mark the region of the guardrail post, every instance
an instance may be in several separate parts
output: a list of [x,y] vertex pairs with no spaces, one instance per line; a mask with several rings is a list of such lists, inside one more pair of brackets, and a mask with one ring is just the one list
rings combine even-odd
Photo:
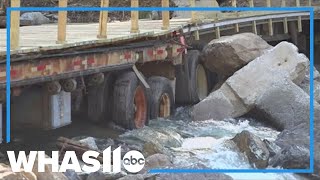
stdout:
[[[197,17],[197,12],[195,11],[191,11],[191,22],[193,23],[197,21],[198,20]],[[196,0],[189,0],[190,6],[191,7],[195,7],[196,6],[195,1]]]
[[[258,34],[257,30],[257,26],[256,21],[253,21],[252,24],[252,29],[253,33]],[[250,0],[249,3],[250,7],[254,7],[254,3],[253,0]]]
[[[10,46],[12,50],[14,50],[19,48],[20,30],[20,11],[11,11],[11,30],[10,34],[11,38]],[[11,0],[11,7],[20,7],[20,0]]]
[[[99,33],[97,37],[98,38],[107,38],[107,29],[108,15],[108,11],[100,11],[99,26]],[[101,0],[101,7],[108,7],[109,5],[109,0]]]
[[[285,17],[283,21],[284,33],[287,34],[288,34],[288,19],[286,18]],[[286,0],[282,0],[281,7],[285,7],[286,5]]]
[[[233,7],[237,7],[237,0],[232,0],[232,5]],[[239,24],[237,24],[239,23],[235,24],[235,30],[238,34],[239,30]],[[236,13],[238,17],[238,12],[236,12]]]
[[[62,44],[66,42],[66,33],[67,17],[67,11],[59,11],[58,14],[58,35],[57,42],[55,43],[59,44]],[[67,0],[59,0],[59,7],[67,7]]]
[[[302,19],[300,15],[298,18],[298,32],[302,32]],[[300,0],[296,0],[296,6],[299,7],[300,7]]]
[[[131,33],[139,33],[139,11],[131,11]],[[131,0],[131,7],[139,7],[139,0]]]
[[[163,24],[162,29],[164,30],[168,30],[170,25],[170,12],[168,11],[162,11],[162,18]],[[170,6],[169,1],[170,0],[162,0],[162,7],[168,7]]]
[[[272,19],[269,19],[268,22],[269,35],[272,36],[273,36],[274,32],[273,34],[273,23]],[[271,7],[271,0],[267,0],[267,7]]]
[[308,6],[311,7],[312,7],[312,3],[311,0],[308,0]]

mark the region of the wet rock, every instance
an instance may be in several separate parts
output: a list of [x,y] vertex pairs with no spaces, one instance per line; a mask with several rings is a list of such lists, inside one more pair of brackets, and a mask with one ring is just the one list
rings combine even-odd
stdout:
[[233,180],[233,178],[227,175],[223,174],[189,174],[185,173],[187,174],[163,174],[157,175],[156,180],[191,180],[203,180],[207,179],[212,180]]
[[231,36],[226,36],[216,39],[212,41],[204,48],[203,53],[203,59],[205,66],[213,72],[223,76],[228,77],[251,61],[261,56],[264,52],[272,47],[258,35],[251,33],[241,33],[243,34],[238,34]]
[[136,174],[138,175],[132,175],[124,176],[124,177],[117,179],[120,180],[144,180],[145,178],[145,176],[141,174]]
[[135,140],[137,139],[144,142],[151,142],[155,144],[160,146],[171,147],[177,147],[181,146],[182,141],[182,137],[177,133],[171,132],[173,131],[167,132],[163,131],[163,129],[159,129],[147,127],[144,127],[144,128],[131,131],[125,133],[125,134],[118,136],[121,138],[119,139],[128,140]]
[[35,174],[31,172],[22,172],[16,173],[12,172],[10,167],[6,165],[1,163],[0,166],[0,179],[3,180],[21,180],[19,179],[28,180],[37,180],[37,178]]
[[240,151],[244,153],[248,157],[250,164],[258,168],[265,168],[268,166],[269,156],[270,155],[268,149],[263,141],[262,141],[256,136],[247,131],[244,131],[239,134],[238,134],[232,139],[237,145]]
[[309,62],[306,56],[298,53],[297,47],[290,43],[286,42],[282,42],[238,71],[225,82],[220,89],[212,93],[205,99],[196,105],[194,107],[191,113],[193,120],[209,120],[207,119],[221,120],[229,118],[233,118],[241,116],[247,113],[255,107],[256,100],[265,93],[276,83],[290,81],[294,82],[296,84],[300,84],[304,79]]
[[[275,142],[282,150],[274,157],[270,163],[273,166],[281,166],[285,168],[293,169],[297,168],[302,169],[306,169],[310,168],[309,165],[309,161],[310,157],[309,152],[310,145],[309,124],[309,120],[306,122],[302,122],[297,126],[286,129],[280,134]],[[320,152],[320,106],[317,102],[314,105],[314,153],[314,167],[315,171],[314,176],[320,177],[320,154],[315,152]]]
[[121,178],[126,176],[128,174],[124,172],[123,171],[119,173],[105,173],[101,171],[97,171],[97,172],[90,173],[87,178],[86,180],[112,180]]
[[90,149],[98,151],[99,149],[96,144],[95,139],[96,138],[91,137],[87,137],[87,138],[80,140],[79,141],[79,142],[84,144],[88,146]]
[[265,144],[269,152],[270,156],[270,158],[274,156],[278,153],[280,152],[281,148],[273,142],[267,141],[269,140],[264,139],[263,141]]
[[105,139],[101,139],[95,138],[95,141],[97,146],[100,151],[104,151],[106,149],[111,146],[111,147],[115,146],[117,147],[115,144],[114,140],[109,138]]
[[[314,97],[314,100],[320,103],[320,75],[318,71],[314,68],[313,73],[314,92],[313,90]],[[306,74],[305,79],[303,81],[299,86],[308,94],[310,94],[310,71],[308,70]]]
[[20,20],[29,21],[30,21],[31,25],[37,25],[46,24],[50,23],[50,20],[41,13],[39,12],[27,12],[23,14],[22,14],[20,18]]
[[[52,172],[52,165],[45,164],[45,172],[38,172],[38,158],[36,158],[34,164],[32,171],[37,177],[37,180],[68,180],[68,179],[63,173],[59,172]],[[48,156],[46,156],[46,158],[51,158]]]
[[280,166],[286,169],[309,169],[309,164],[310,164],[309,160],[310,155],[309,152],[311,152],[307,148],[295,145],[291,146],[288,146],[282,149],[280,153],[276,154],[278,155],[270,161],[270,165],[271,165],[274,167]]
[[154,169],[165,168],[169,167],[173,165],[171,161],[169,156],[162,154],[155,154],[146,158],[145,163],[145,167],[140,172],[141,174],[146,173],[151,169]]
[[299,87],[291,81],[278,81],[270,86],[267,91],[260,96],[257,100],[255,109],[252,115],[256,115],[260,119],[262,119],[277,128],[281,130],[290,128],[294,127],[298,125],[302,122],[309,122],[310,96]]
[[82,180],[82,178],[73,170],[67,170],[64,174],[68,179],[69,180]]

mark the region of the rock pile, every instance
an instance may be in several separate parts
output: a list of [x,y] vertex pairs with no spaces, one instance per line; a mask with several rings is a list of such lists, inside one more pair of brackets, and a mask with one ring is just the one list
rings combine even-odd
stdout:
[[[241,47],[236,39],[232,38],[244,39],[240,36],[226,37],[219,40],[215,40],[203,51],[205,63],[209,69],[225,75],[232,75],[222,85],[219,89],[211,93],[206,99],[194,106],[191,115],[195,121],[212,119],[217,120],[221,120],[240,117],[244,115],[258,119],[274,127],[282,132],[277,139],[272,145],[265,143],[246,132],[237,135],[234,139],[240,150],[246,154],[250,162],[258,168],[264,168],[270,165],[276,167],[281,167],[291,169],[309,169],[309,165],[310,151],[309,152],[310,142],[309,128],[310,126],[310,82],[309,59],[304,55],[299,53],[297,47],[290,43],[286,42],[282,42],[273,48],[269,49],[268,45],[257,47],[265,47],[265,51],[257,51],[253,49],[251,53],[244,53],[248,56],[242,56],[242,52],[230,47]],[[320,127],[320,104],[319,106],[320,87],[319,72],[315,69],[311,68],[314,75],[314,106],[315,152],[319,152],[320,148],[320,133],[318,130]],[[320,154],[315,153],[315,172],[319,172]],[[228,51],[227,55],[223,54],[226,50],[221,51],[218,47],[223,48],[228,47]],[[253,151],[254,147],[259,147],[257,151]],[[242,34],[242,36],[252,36],[248,34]],[[250,52],[250,48],[244,50]],[[259,41],[258,44],[264,44]],[[220,59],[226,57],[228,59]],[[272,154],[272,158],[268,157]]]

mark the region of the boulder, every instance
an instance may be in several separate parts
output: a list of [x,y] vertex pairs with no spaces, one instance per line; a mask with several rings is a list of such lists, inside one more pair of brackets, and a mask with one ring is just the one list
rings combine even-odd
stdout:
[[27,21],[28,21],[32,24],[30,25],[38,25],[51,23],[49,22],[51,21],[40,12],[26,12],[21,15],[20,20]]
[[257,99],[255,104],[255,108],[251,114],[257,118],[271,124],[276,128],[280,130],[289,129],[298,125],[302,123],[308,123],[310,118],[309,119],[310,101],[310,96],[299,87],[291,81],[278,81],[271,85],[266,92],[265,92]]
[[[38,172],[38,158],[36,158],[34,164],[32,171],[37,177],[37,180],[68,180],[68,179],[63,173],[59,172],[52,172],[52,166],[50,165],[45,165],[45,172]],[[48,155],[47,158],[49,158]]]
[[240,151],[244,153],[248,158],[249,161],[254,167],[259,168],[265,168],[268,166],[269,156],[269,152],[267,147],[265,143],[258,137],[248,131],[244,131],[239,134],[238,134],[232,139],[237,145]]
[[125,141],[130,140],[130,139],[135,140],[137,139],[143,142],[152,142],[152,143],[160,146],[169,147],[180,147],[182,142],[182,138],[178,133],[171,131],[170,130],[166,131],[162,129],[151,128],[149,127],[143,127],[145,128],[133,130],[119,136],[119,137]]
[[[314,96],[314,100],[320,103],[320,75],[318,71],[317,71],[315,67],[313,71],[313,76],[314,90],[313,92]],[[300,87],[307,93],[310,94],[310,72],[308,68],[308,72],[307,70],[305,78],[303,81],[299,86]]]
[[202,60],[203,60],[206,67],[213,72],[217,73],[221,76],[228,77],[241,68],[253,60],[260,56],[272,47],[258,35],[251,33],[241,33],[243,34],[238,34],[230,36],[225,36],[218,39],[215,39],[208,44],[204,49],[202,54],[203,54]]
[[191,113],[193,120],[209,120],[207,119],[222,120],[228,118],[233,118],[241,116],[247,113],[255,107],[256,101],[276,83],[280,84],[286,82],[291,81],[297,84],[301,84],[305,76],[309,62],[308,58],[304,55],[298,53],[297,47],[290,43],[286,42],[281,42],[279,44],[238,71],[232,76],[216,91],[212,93],[205,99],[193,107]]
[[[309,169],[310,150],[309,120],[308,118],[307,122],[302,122],[294,127],[290,127],[286,129],[280,134],[275,142],[282,150],[270,161],[270,165],[275,166],[273,167],[281,166],[285,168],[292,169],[298,168],[299,169]],[[314,175],[320,178],[320,154],[315,152],[320,152],[320,105],[315,102],[314,105],[314,163],[314,167],[315,171]]]
[[155,169],[171,167],[173,165],[171,161],[169,156],[162,154],[155,154],[146,158],[145,162],[145,166],[140,173],[146,173],[151,169]]
[[0,179],[3,180],[21,180],[19,179],[28,180],[37,180],[37,178],[35,174],[31,172],[20,172],[16,173],[12,172],[10,167],[6,165],[1,163],[0,166]]
[[80,143],[82,143],[88,147],[92,150],[98,151],[99,149],[96,144],[95,138],[91,137],[87,137],[87,138],[79,140]]

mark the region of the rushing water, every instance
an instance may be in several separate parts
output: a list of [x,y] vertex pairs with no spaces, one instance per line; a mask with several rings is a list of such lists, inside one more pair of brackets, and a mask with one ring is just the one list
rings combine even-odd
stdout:
[[[175,116],[169,120],[167,119],[159,119],[150,121],[150,127],[157,128],[165,128],[179,133],[183,138],[182,146],[177,148],[170,148],[174,156],[174,164],[180,167],[191,167],[196,164],[200,164],[204,167],[215,169],[251,169],[253,168],[244,154],[239,152],[239,151],[235,144],[230,140],[237,134],[245,130],[249,131],[262,139],[266,139],[270,141],[274,141],[280,132],[277,131],[269,127],[266,127],[258,123],[251,119],[228,119],[224,121],[216,121],[212,120],[202,121],[190,121],[188,114],[188,108],[178,108]],[[267,174],[255,173],[239,174],[229,173],[229,175],[235,179],[252,180],[284,180],[301,179],[293,174],[273,174],[269,173]],[[272,169],[272,166],[267,168]]]

